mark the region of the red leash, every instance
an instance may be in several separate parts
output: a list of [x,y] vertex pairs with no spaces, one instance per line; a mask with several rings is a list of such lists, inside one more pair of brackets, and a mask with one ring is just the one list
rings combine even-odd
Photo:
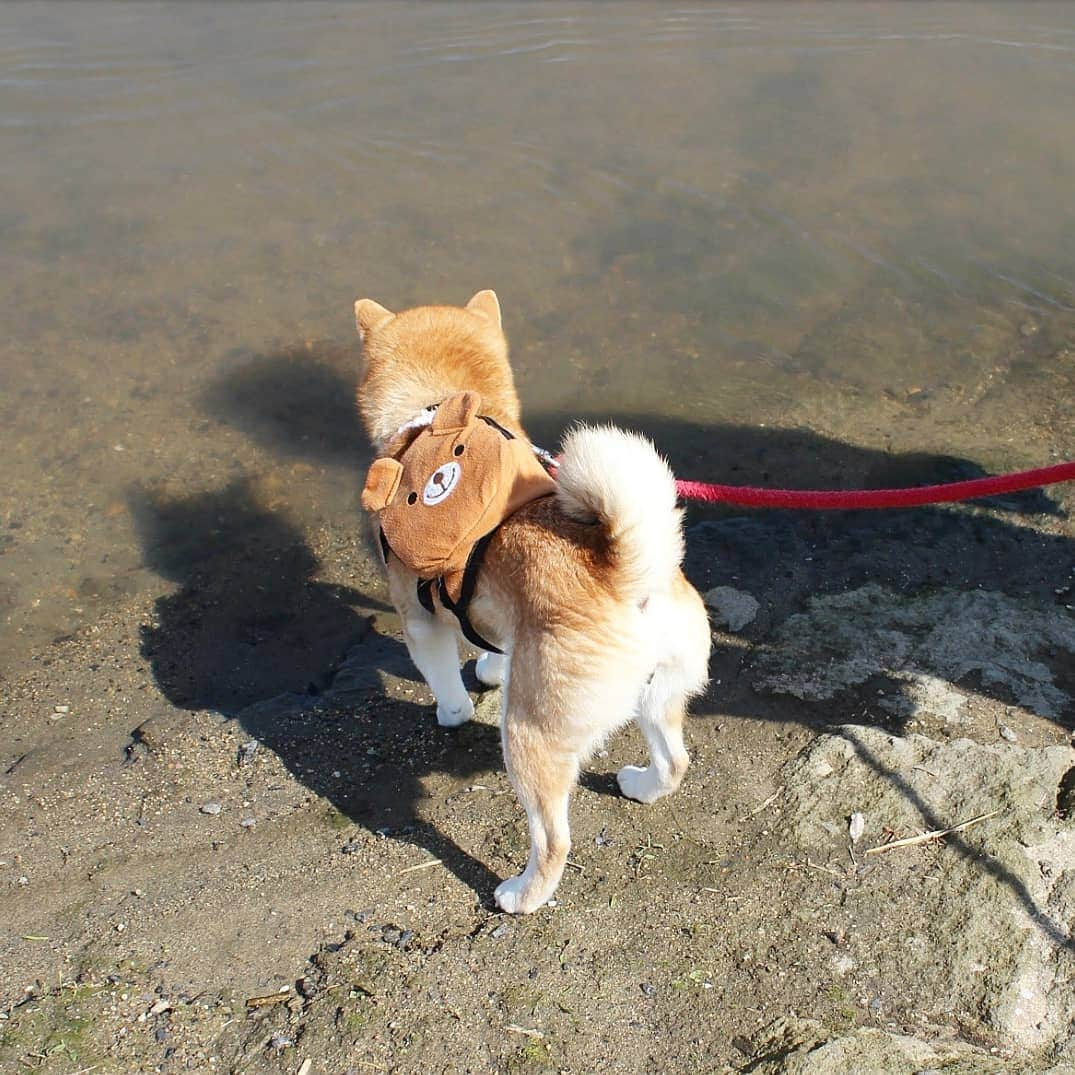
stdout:
[[1075,480],[1075,461],[1036,469],[951,483],[905,488],[865,490],[796,490],[713,484],[694,481],[676,480],[677,494],[684,499],[736,505],[745,507],[828,510],[896,508],[969,500]]

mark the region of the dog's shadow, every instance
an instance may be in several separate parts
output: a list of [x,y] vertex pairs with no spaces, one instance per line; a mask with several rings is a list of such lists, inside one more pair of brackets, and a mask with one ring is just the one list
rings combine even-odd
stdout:
[[[468,885],[487,899],[499,878],[419,816],[423,777],[435,772],[464,779],[501,766],[496,731],[481,724],[450,732],[435,725],[430,707],[386,695],[383,677],[417,678],[398,638],[372,629],[370,615],[387,607],[372,596],[318,581],[316,559],[296,526],[262,504],[251,486],[240,480],[225,489],[172,500],[140,489],[131,498],[149,564],[180,587],[157,601],[157,623],[143,630],[143,647],[162,692],[178,706],[217,709],[278,754],[297,779],[327,800],[346,818],[373,831],[388,831],[428,849]],[[873,582],[905,595],[937,588],[1001,591],[1045,609],[1054,607],[1075,560],[1075,542],[1026,526],[1021,517],[1061,513],[1055,497],[1040,491],[994,501],[989,514],[937,508],[882,513],[747,513],[716,507],[689,508],[687,572],[700,589],[726,584],[752,593],[763,610],[745,637],[762,644],[813,596],[841,593]],[[609,420],[648,433],[679,475],[729,483],[825,488],[913,484],[973,477],[982,470],[967,460],[920,454],[896,456],[851,446],[804,431],[710,426],[637,415],[538,414],[527,421],[535,442],[554,448],[563,430],[578,419]],[[213,417],[238,427],[277,455],[350,471],[370,458],[352,405],[358,348],[299,346],[268,354],[236,353],[203,395],[203,406]],[[825,705],[789,704],[778,715],[814,727],[867,720],[854,698]],[[712,710],[754,719],[765,716],[751,690],[720,691]],[[1075,690],[1070,655],[1057,650],[1038,655],[1058,686]],[[1003,688],[983,682],[975,687],[1007,702]],[[591,778],[594,789],[610,790],[611,779]],[[1071,708],[1051,719],[1071,725]],[[895,679],[887,686],[895,694],[905,687]]]
[[142,627],[141,646],[161,690],[172,703],[183,708],[213,710],[240,723],[243,731],[277,754],[294,776],[332,806],[326,822],[333,827],[350,823],[427,848],[474,891],[488,897],[499,880],[482,864],[417,816],[424,777],[435,771],[465,779],[499,766],[499,740],[495,730],[478,723],[448,734],[432,720],[429,707],[385,696],[383,678],[411,679],[415,675],[401,641],[375,630],[375,614],[388,607],[372,596],[317,580],[318,562],[295,526],[260,503],[255,488],[238,480],[222,490],[172,499],[142,488],[129,494],[132,514],[138,524],[147,562],[180,587],[156,601],[154,621]]
[[[1069,537],[1046,533],[1026,520],[1064,515],[1055,490],[1046,488],[977,501],[988,513],[941,506],[902,511],[858,512],[755,512],[693,504],[688,507],[687,572],[701,590],[725,584],[751,593],[763,610],[745,636],[750,643],[762,643],[791,615],[804,609],[808,600],[873,585],[903,596],[943,587],[955,591],[993,590],[1046,611],[1070,602],[1075,543]],[[546,412],[526,415],[527,428],[536,443],[555,449],[564,430],[577,421],[611,421],[648,434],[679,476],[732,484],[818,488],[889,487],[965,480],[985,473],[977,463],[957,457],[915,452],[897,454],[852,446],[805,430],[709,425],[650,415]],[[359,362],[358,348],[333,345],[313,349],[302,345],[262,355],[236,351],[202,397],[205,408],[221,421],[236,425],[275,453],[340,468],[357,468],[369,456],[351,404]],[[1070,655],[1046,647],[1037,655],[1061,693],[1075,693]],[[828,722],[861,720],[859,700],[849,695],[827,707]],[[1003,702],[1013,701],[1001,682],[978,682],[974,688]],[[907,689],[904,682],[883,676],[871,686],[897,696]],[[1075,720],[1070,705],[1043,715],[1069,727]],[[800,707],[805,724],[822,722],[809,706]],[[748,695],[736,711],[755,719]]]

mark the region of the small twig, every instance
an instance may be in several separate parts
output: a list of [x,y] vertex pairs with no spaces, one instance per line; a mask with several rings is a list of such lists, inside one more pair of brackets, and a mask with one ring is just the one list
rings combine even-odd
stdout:
[[1003,808],[999,808],[976,816],[949,828],[935,830],[870,848],[865,851],[866,855],[878,854],[892,849],[926,843],[960,832],[973,825],[1001,813]]
[[284,1003],[290,999],[290,990],[284,990],[273,994],[251,997],[246,999],[245,1003],[247,1008],[254,1009]]
[[578,870],[581,874],[585,874],[585,866],[568,859],[566,859],[565,866]]
[[422,870],[441,864],[443,860],[436,858],[399,870],[398,876]]
[[808,858],[806,862],[806,867],[816,870],[827,873],[839,878],[845,876],[842,873],[832,868],[819,864],[813,862]]
[[917,771],[922,771],[935,778],[938,778],[938,774],[934,772],[923,766],[917,766],[917,765],[912,768]]
[[799,871],[807,869],[811,869],[827,873],[838,878],[844,878],[844,874],[830,867],[815,863],[807,857],[806,863],[789,862],[782,867],[787,871]]
[[539,1030],[526,1028],[513,1024],[509,1024],[504,1027],[507,1031],[521,1034],[533,1038],[542,1039],[545,1035]]
[[782,793],[784,789],[782,786],[759,805],[747,814],[737,819],[738,822],[744,822],[752,818],[774,802]]

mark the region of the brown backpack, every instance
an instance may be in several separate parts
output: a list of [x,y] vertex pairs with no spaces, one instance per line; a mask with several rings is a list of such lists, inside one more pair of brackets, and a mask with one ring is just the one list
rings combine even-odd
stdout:
[[555,483],[535,456],[532,445],[481,414],[481,395],[465,391],[446,400],[438,406],[429,426],[420,431],[398,458],[387,456],[375,460],[369,470],[361,500],[363,507],[377,514],[384,544],[420,579],[438,578],[451,599],[458,600],[464,572],[474,546],[524,504],[555,491]]

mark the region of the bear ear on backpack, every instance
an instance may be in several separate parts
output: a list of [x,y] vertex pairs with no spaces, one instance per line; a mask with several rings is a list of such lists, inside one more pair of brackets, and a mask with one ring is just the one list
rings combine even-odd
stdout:
[[432,432],[443,434],[460,432],[474,422],[481,408],[482,398],[477,392],[467,391],[448,398],[438,408],[434,416],[431,427]]
[[387,507],[397,492],[403,472],[403,467],[397,460],[386,457],[375,460],[369,469],[361,498],[362,506],[367,510],[377,512]]

